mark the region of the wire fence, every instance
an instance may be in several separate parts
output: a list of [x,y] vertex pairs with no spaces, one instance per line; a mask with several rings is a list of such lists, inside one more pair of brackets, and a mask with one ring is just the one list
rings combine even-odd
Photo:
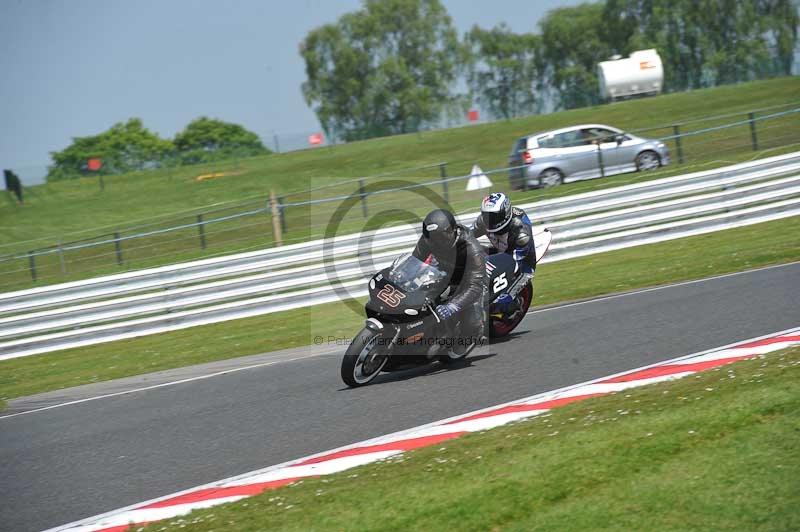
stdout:
[[[430,203],[420,199],[421,190],[433,191],[454,213],[475,210],[486,190],[470,190],[463,185],[473,176],[469,173],[447,175],[454,162],[438,162],[378,175],[329,183],[327,179],[319,179],[320,185],[293,192],[221,206],[200,212],[190,212],[177,217],[163,218],[77,240],[56,243],[0,256],[0,291],[70,280],[181,261],[292,243],[324,236],[336,216],[339,234],[404,222],[410,223],[430,209]],[[685,172],[708,164],[741,160],[748,155],[800,146],[800,108],[773,107],[739,113],[721,115],[628,131],[632,134],[645,132],[668,145],[673,161]],[[604,168],[601,144],[612,139],[600,138],[597,144],[599,171],[607,179],[581,183],[581,190],[658,177],[677,171],[668,167],[630,177],[613,174]],[[501,190],[508,188],[504,182],[514,170],[525,169],[519,166],[482,171]],[[514,192],[514,201],[565,193],[568,188]],[[457,168],[469,167],[469,161],[459,161]],[[342,216],[342,207],[345,203],[349,208]]]

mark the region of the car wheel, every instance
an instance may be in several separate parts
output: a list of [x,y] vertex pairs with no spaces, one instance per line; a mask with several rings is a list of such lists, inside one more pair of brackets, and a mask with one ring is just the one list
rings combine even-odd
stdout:
[[652,170],[658,168],[661,164],[660,158],[656,152],[647,150],[642,152],[637,156],[635,161],[636,165],[638,171],[643,171]]
[[543,171],[539,176],[539,183],[540,187],[545,188],[563,184],[563,180],[564,176],[560,171],[554,168],[550,168]]

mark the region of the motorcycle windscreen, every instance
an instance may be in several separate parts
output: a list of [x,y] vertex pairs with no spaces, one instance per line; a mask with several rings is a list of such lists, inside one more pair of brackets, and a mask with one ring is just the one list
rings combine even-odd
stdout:
[[447,274],[437,268],[434,264],[421,261],[409,253],[398,258],[392,266],[387,276],[390,281],[398,288],[406,292],[416,291],[424,287],[428,287],[436,284],[446,278]]

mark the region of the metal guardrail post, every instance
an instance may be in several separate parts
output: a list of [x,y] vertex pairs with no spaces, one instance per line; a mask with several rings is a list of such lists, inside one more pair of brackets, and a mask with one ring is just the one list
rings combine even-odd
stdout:
[[279,210],[280,220],[282,231],[285,232],[287,231],[286,219],[285,212],[285,208],[283,204],[283,200],[281,196],[278,196],[277,199]]
[[199,233],[200,243],[201,249],[205,249],[207,245],[205,233],[204,228],[203,215],[202,213],[197,215],[198,233]]
[[602,151],[600,142],[596,143],[597,149],[597,153],[598,163],[600,168],[601,178],[605,177],[604,165]]
[[672,127],[674,136],[675,134],[676,150],[679,164],[684,164],[684,159],[679,125],[673,125]]
[[118,265],[123,265],[123,259],[122,250],[119,232],[114,232],[114,241],[117,261]]
[[272,225],[274,241],[276,246],[282,246],[282,228],[280,220],[281,216],[280,212],[281,210],[274,190],[270,190],[270,206],[272,218]]
[[756,151],[758,150],[758,141],[757,137],[756,124],[754,119],[756,114],[753,112],[748,113],[750,131],[751,133],[751,139],[753,150]]
[[363,216],[368,218],[368,210],[366,200],[366,194],[364,188],[364,180],[359,178],[359,192],[361,203]]
[[35,255],[31,252],[30,251],[26,254],[28,255],[29,263],[29,267],[31,274],[32,279],[34,282],[37,281],[37,275],[35,261]]
[[449,193],[447,179],[446,181],[447,176],[446,163],[442,163],[439,165],[440,177],[442,183],[443,191],[443,195],[446,202],[449,202]]

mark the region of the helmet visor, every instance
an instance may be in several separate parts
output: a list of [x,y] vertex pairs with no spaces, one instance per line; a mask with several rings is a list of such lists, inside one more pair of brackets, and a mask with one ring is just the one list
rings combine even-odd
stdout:
[[425,236],[429,243],[432,249],[441,249],[450,247],[454,244],[455,234],[453,230],[444,230],[440,229],[433,231],[426,231]]
[[506,218],[505,213],[501,212],[483,212],[481,216],[484,222],[487,231],[492,232],[496,231],[502,228],[506,222]]

